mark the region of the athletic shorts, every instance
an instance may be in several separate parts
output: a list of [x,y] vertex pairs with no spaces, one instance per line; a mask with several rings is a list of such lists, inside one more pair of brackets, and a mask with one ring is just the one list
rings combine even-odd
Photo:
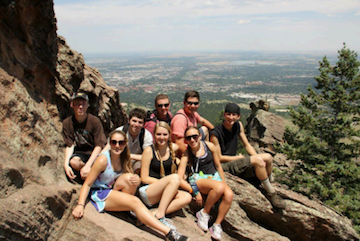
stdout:
[[255,173],[253,168],[251,164],[251,161],[249,156],[236,160],[224,163],[221,163],[222,167],[225,172],[228,172],[233,175],[237,176],[241,178],[246,179],[250,178],[255,177]]
[[209,179],[217,181],[222,181],[222,180],[218,172],[213,173],[215,174],[210,174],[196,173],[192,174],[189,178],[189,181],[190,183],[195,182],[198,180],[203,179]]
[[86,163],[87,162],[91,155],[88,154],[83,152],[74,152],[70,158],[70,160],[74,157],[79,157],[82,161],[82,162]]
[[112,190],[113,189],[97,189],[93,188],[95,189],[91,189],[89,194],[91,203],[92,203],[98,212],[103,212],[105,208],[105,201],[108,197]]
[[152,207],[156,205],[154,204],[150,204],[149,199],[148,201],[147,192],[146,194],[147,189],[149,186],[150,185],[145,185],[139,188],[139,195],[141,199],[143,202],[144,203],[149,207]]

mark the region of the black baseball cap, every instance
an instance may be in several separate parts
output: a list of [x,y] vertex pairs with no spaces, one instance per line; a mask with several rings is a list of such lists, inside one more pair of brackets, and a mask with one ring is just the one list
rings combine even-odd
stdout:
[[83,100],[89,101],[88,95],[86,93],[82,92],[78,92],[76,93],[72,96],[72,100],[74,100],[80,98],[85,99]]
[[240,108],[237,104],[233,103],[228,103],[225,108],[225,112],[230,113],[235,113],[239,115],[240,115]]

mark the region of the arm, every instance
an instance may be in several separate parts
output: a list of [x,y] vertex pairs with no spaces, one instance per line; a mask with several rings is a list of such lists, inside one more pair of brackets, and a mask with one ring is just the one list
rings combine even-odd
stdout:
[[206,126],[207,127],[209,131],[213,129],[214,129],[214,127],[212,123],[206,119],[202,117],[201,118],[199,123],[203,126]]
[[255,150],[251,145],[248,140],[245,134],[243,126],[241,122],[239,122],[240,126],[240,132],[239,137],[242,142],[243,145],[249,155],[255,155],[257,154]]
[[175,135],[174,138],[175,139],[175,143],[178,147],[178,151],[182,153],[181,154],[185,153],[185,152],[187,148],[187,146],[184,140],[184,137],[179,137]]
[[211,152],[212,152],[214,165],[223,181],[224,183],[225,181],[225,176],[221,165],[220,158],[218,151],[218,150],[213,143],[209,142],[206,142]]
[[211,135],[210,140],[214,145],[217,150],[218,155],[220,160],[220,162],[228,162],[236,160],[240,158],[244,158],[245,156],[241,154],[232,156],[228,155],[222,155],[221,150],[220,144],[217,137],[215,135]]
[[65,149],[65,154],[64,167],[66,174],[70,179],[74,179],[76,176],[73,171],[71,167],[70,166],[70,158],[71,156],[74,152],[75,145],[74,144],[71,146],[66,146]]
[[100,155],[96,160],[93,166],[90,171],[90,172],[83,185],[80,191],[79,199],[78,200],[78,204],[74,209],[72,213],[75,219],[79,219],[83,217],[84,213],[84,208],[86,199],[89,193],[91,187],[94,182],[101,172],[102,172],[106,169],[107,163],[106,157],[104,155]]
[[152,149],[151,147],[147,147],[144,151],[142,156],[141,163],[141,170],[140,174],[142,182],[146,184],[150,184],[154,183],[158,181],[158,179],[149,176],[149,174],[150,166],[153,155]]
[[181,158],[180,163],[180,164],[178,168],[178,175],[180,176],[181,180],[180,187],[185,190],[189,192],[191,192],[192,189],[189,183],[184,179],[186,171],[186,169],[188,161],[188,154],[186,150],[184,154]]
[[81,178],[84,179],[87,177],[93,164],[97,157],[100,153],[102,149],[102,147],[100,146],[96,146],[92,152],[91,156],[90,157],[84,166],[80,171]]

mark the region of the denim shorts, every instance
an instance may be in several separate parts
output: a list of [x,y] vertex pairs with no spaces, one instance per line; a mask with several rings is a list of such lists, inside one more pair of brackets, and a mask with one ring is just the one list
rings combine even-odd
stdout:
[[147,191],[147,188],[151,185],[145,185],[139,188],[139,195],[141,199],[143,202],[144,203],[149,207],[152,207],[156,205],[154,204],[150,204],[148,199],[146,191]]

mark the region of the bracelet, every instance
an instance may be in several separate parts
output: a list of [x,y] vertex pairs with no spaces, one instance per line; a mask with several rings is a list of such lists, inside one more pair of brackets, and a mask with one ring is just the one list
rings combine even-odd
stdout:
[[76,204],[84,207],[85,207],[84,204],[78,204],[80,203]]

